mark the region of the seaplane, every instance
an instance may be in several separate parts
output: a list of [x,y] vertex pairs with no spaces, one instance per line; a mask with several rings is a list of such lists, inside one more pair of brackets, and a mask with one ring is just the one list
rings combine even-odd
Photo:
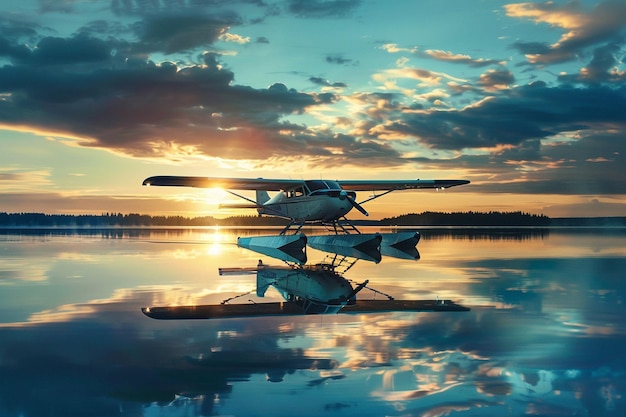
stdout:
[[[308,244],[319,247],[344,246],[367,250],[383,245],[399,249],[415,247],[419,240],[419,233],[363,234],[346,216],[353,208],[365,215],[370,215],[362,205],[395,191],[427,189],[443,190],[452,187],[469,184],[468,180],[437,179],[395,180],[329,180],[323,179],[309,180],[287,179],[202,177],[194,176],[152,176],[143,181],[144,186],[192,187],[201,188],[220,188],[245,201],[245,203],[221,204],[222,208],[256,209],[259,216],[270,216],[282,218],[290,221],[277,236],[257,236],[237,239],[240,246],[254,250],[261,248],[276,248],[292,252]],[[300,232],[303,226],[308,224],[325,226],[333,235],[306,237]],[[371,192],[366,199],[357,202],[357,192]],[[239,191],[256,191],[255,199],[242,195]],[[268,192],[277,192],[272,197]]]
[[[150,318],[164,320],[211,319],[245,318],[273,316],[352,313],[353,314],[378,313],[402,311],[418,312],[469,311],[469,308],[458,304],[450,300],[396,300],[391,296],[368,286],[369,280],[354,284],[342,275],[356,260],[348,261],[348,265],[343,266],[343,271],[338,270],[347,258],[334,256],[331,261],[324,261],[311,265],[288,264],[281,266],[273,266],[265,264],[260,260],[255,267],[219,268],[219,276],[256,274],[256,297],[264,297],[270,286],[277,290],[284,301],[239,303],[232,300],[249,295],[253,291],[226,299],[219,304],[175,306],[155,306],[142,308],[142,312]],[[383,297],[378,299],[357,299],[357,294],[366,288]]]

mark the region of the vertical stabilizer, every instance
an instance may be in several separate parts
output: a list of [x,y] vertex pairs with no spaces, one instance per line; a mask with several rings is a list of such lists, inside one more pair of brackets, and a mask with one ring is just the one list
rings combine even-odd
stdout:
[[268,192],[264,190],[256,190],[256,203],[260,205],[264,204],[271,199]]
[[260,271],[257,271],[257,282],[256,293],[258,297],[264,297],[265,294],[270,285],[274,280],[273,279],[269,279],[264,275],[262,271],[258,270]]

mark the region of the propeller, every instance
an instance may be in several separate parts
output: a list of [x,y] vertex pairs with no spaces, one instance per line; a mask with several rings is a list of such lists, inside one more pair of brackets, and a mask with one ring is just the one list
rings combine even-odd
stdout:
[[347,198],[354,208],[355,208],[359,211],[366,216],[369,216],[369,213],[358,203],[352,198],[350,196],[346,196]]
[[[339,199],[343,200],[346,199],[351,203],[351,205],[359,211],[366,216],[369,216],[369,213],[357,202],[354,199],[351,195],[355,195],[355,193],[354,192],[350,193],[344,190],[341,190],[338,195]],[[334,195],[337,196],[337,194]],[[333,193],[335,192],[334,190]]]
[[369,280],[365,280],[364,282],[360,284],[352,290],[352,292],[347,296],[347,300],[351,300],[352,298],[356,296],[356,294],[366,287],[369,282]]

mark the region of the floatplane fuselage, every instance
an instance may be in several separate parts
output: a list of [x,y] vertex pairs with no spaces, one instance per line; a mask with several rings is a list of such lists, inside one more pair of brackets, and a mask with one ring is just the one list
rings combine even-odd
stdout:
[[[220,207],[256,209],[259,215],[279,217],[290,220],[290,224],[280,234],[295,233],[306,223],[332,225],[335,229],[335,233],[359,233],[355,226],[345,229],[340,222],[349,223],[345,216],[354,208],[366,216],[368,212],[363,208],[363,204],[397,190],[430,189],[440,190],[470,183],[466,180],[349,180],[345,181],[325,180],[314,180],[221,178],[213,177],[155,176],[144,180],[142,185],[153,186],[178,186],[208,188],[220,188],[248,202],[244,204],[224,204]],[[257,192],[255,201],[231,190],[253,190]],[[369,191],[374,193],[364,201],[356,202],[356,191]],[[278,191],[271,198],[268,191]]]
[[259,215],[275,216],[289,219],[298,224],[302,224],[312,222],[331,223],[343,217],[356,206],[364,215],[368,213],[355,201],[356,192],[343,190],[339,184],[334,181],[311,180],[304,181],[302,185],[292,189],[282,191],[270,198],[266,191],[257,191],[257,211]]

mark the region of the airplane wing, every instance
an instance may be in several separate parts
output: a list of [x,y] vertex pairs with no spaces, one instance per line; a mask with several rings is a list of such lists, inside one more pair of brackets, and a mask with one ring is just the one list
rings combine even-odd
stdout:
[[398,190],[421,189],[439,189],[468,184],[471,182],[467,180],[422,180],[418,179],[416,180],[341,180],[337,181],[344,189],[354,191],[389,191]]
[[276,191],[285,190],[303,184],[303,180],[282,179],[242,178],[201,177],[189,176],[154,176],[148,178],[143,181],[143,185],[148,186],[174,186],[204,188],[218,188],[234,190],[255,190]]
[[[235,190],[254,190],[277,191],[286,190],[303,184],[304,180],[292,179],[234,178],[210,177],[182,176],[153,176],[144,180],[142,185],[151,186],[175,186],[205,188],[219,188]],[[356,191],[387,191],[417,189],[439,189],[468,184],[469,180],[418,180],[341,180],[337,181],[345,190]]]
[[[145,307],[141,309],[144,314],[152,319],[167,320],[214,319],[237,318],[265,317],[270,316],[291,316],[304,314],[302,307],[294,303],[286,302],[270,302],[268,303],[204,305],[188,306]],[[459,312],[470,311],[470,308],[458,304],[449,300],[357,300],[356,304],[347,306],[337,312],[339,314],[355,314],[397,312]]]

